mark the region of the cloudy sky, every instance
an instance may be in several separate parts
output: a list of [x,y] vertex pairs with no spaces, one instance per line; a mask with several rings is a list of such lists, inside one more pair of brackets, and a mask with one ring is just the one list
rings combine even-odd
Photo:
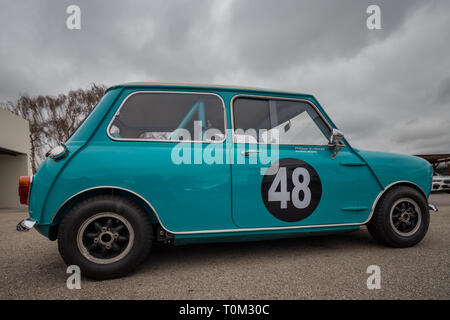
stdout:
[[[293,0],[173,0],[123,1],[101,0],[41,1],[1,0],[0,8],[0,101],[15,100],[21,93],[36,94],[53,94],[87,86],[92,82],[108,85],[131,81],[186,82],[255,86],[314,94],[353,145],[360,148],[406,153],[450,153],[450,1],[376,0],[307,1]],[[67,30],[66,25],[66,7],[76,3],[81,9],[81,30]],[[367,6],[376,3],[381,9],[381,30],[369,30],[366,26]]]

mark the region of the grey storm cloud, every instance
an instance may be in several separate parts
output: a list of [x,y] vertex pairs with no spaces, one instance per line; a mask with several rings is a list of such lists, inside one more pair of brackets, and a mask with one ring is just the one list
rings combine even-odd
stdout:
[[[256,86],[314,94],[355,147],[406,153],[450,153],[450,1],[411,1],[351,0],[331,1],[268,0],[116,1],[106,0],[34,1],[2,0],[0,4],[0,101],[16,99],[21,93],[36,94],[53,94],[88,85],[93,82],[109,85],[131,81],[187,82]],[[381,9],[382,30],[368,30],[366,26],[368,4],[378,4]],[[65,23],[67,18],[66,9],[72,3],[81,7],[81,30],[67,30]]]

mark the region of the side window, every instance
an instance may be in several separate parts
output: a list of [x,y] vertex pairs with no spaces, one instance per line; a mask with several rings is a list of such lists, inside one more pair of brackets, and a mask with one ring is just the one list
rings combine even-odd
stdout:
[[268,143],[272,142],[274,137],[278,134],[280,144],[289,145],[327,145],[329,140],[330,131],[328,127],[317,112],[309,103],[292,100],[260,99],[255,98],[237,98],[234,102],[233,107],[235,135],[235,142],[240,143]]
[[269,100],[244,98],[238,98],[233,102],[234,122],[235,131],[234,132],[235,142],[242,143],[254,143],[261,142],[259,134],[262,130],[269,130],[271,127],[270,123],[269,104]]
[[214,95],[208,94],[168,93],[135,93],[128,98],[113,121],[109,128],[109,134],[114,138],[118,138],[138,140],[177,141],[204,141],[208,142],[221,141],[225,138],[225,118],[223,103],[221,99]]

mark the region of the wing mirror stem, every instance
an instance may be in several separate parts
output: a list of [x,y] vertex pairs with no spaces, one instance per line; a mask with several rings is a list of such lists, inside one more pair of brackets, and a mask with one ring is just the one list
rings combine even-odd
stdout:
[[329,142],[328,147],[333,150],[332,159],[335,159],[336,156],[341,149],[343,145],[341,142],[344,137],[344,135],[340,130],[336,129],[333,128],[332,131]]

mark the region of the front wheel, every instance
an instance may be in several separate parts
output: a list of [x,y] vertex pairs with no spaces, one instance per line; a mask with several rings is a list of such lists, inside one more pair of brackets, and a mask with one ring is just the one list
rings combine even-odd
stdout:
[[151,246],[152,240],[152,228],[151,223],[146,213],[132,202],[124,198],[112,196],[97,196],[83,201],[70,210],[64,218],[59,228],[58,235],[58,246],[61,256],[67,265],[78,265],[81,270],[81,274],[87,277],[95,279],[106,279],[120,277],[130,272],[144,260]]
[[388,191],[380,200],[376,208],[372,218],[367,225],[368,230],[374,239],[380,243],[392,247],[408,247],[413,246],[421,241],[424,237],[428,229],[430,219],[427,202],[423,195],[415,189],[408,187],[403,186],[396,187]]

